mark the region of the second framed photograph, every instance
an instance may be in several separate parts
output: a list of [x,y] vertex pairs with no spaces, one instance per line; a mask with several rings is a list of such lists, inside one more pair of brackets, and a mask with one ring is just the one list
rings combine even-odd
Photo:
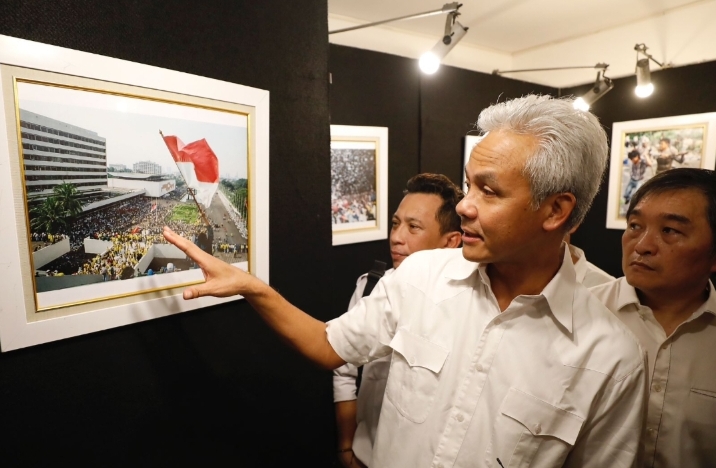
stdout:
[[388,129],[384,127],[374,127],[331,125],[331,212],[333,245],[338,245],[386,239],[388,231],[387,200],[388,144]]
[[713,169],[716,159],[716,112],[702,114],[687,115],[614,123],[612,131],[607,218],[606,227],[613,229],[626,229],[626,214],[632,195],[649,179],[660,172],[683,167]]

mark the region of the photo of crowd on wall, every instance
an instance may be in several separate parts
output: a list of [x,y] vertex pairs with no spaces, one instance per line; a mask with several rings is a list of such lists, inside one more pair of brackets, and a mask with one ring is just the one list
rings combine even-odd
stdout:
[[623,139],[623,151],[620,190],[619,208],[618,213],[621,218],[625,216],[631,198],[641,185],[658,173],[679,167],[700,168],[704,159],[706,125],[698,125],[661,129],[624,132]]
[[[20,157],[23,167],[29,246],[37,294],[117,281],[131,281],[145,277],[186,271],[197,267],[178,248],[166,242],[162,234],[163,227],[168,226],[206,251],[229,263],[247,262],[249,249],[248,220],[247,132],[245,115],[202,119],[202,113],[220,111],[187,108],[181,105],[28,83],[18,83],[19,122],[21,137]],[[192,142],[186,145],[179,139],[179,135]],[[171,131],[172,135],[164,136],[159,129]]]
[[358,223],[362,225],[366,223],[375,225],[376,215],[376,152],[375,147],[366,149],[364,144],[356,144],[354,148],[349,142],[343,142],[339,145],[333,142],[331,149],[331,215],[333,227]]

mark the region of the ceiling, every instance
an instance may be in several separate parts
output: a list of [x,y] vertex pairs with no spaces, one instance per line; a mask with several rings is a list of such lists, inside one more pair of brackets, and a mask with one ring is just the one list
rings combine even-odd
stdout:
[[[607,75],[614,78],[633,74],[636,54],[633,47],[638,43],[645,43],[656,60],[672,66],[678,66],[716,60],[716,0],[494,0],[488,1],[463,0],[458,21],[470,31],[443,61],[448,65],[488,73],[494,70],[574,66],[592,66],[602,61],[610,65]],[[443,34],[445,14],[401,21],[359,30],[328,35],[331,43],[417,58],[436,43]],[[329,31],[342,28],[441,8],[446,0],[328,0]],[[517,73],[506,76],[556,87],[565,87],[592,82],[596,74],[594,69],[580,70]],[[652,71],[659,69],[658,65],[652,63]]]

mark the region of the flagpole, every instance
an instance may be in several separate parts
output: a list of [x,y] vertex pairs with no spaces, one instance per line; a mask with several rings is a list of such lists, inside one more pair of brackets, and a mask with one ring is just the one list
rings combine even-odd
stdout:
[[[187,187],[187,192],[190,194],[196,205],[205,224],[209,227],[212,227],[196,198],[192,190],[189,186],[180,169],[175,159],[175,161],[175,164],[184,182]],[[164,140],[164,136],[161,130],[159,130],[160,135]],[[172,159],[174,160],[173,156]]]

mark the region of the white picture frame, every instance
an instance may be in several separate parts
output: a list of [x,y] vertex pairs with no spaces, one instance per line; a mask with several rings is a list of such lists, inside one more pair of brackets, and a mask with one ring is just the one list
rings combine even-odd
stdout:
[[[0,349],[7,351],[224,303],[238,298],[201,298],[189,302],[180,297],[185,286],[203,281],[201,270],[195,269],[169,274],[111,282],[114,295],[102,290],[83,298],[79,286],[72,291],[80,298],[72,303],[62,300],[45,308],[40,302],[33,277],[37,274],[29,246],[29,205],[26,201],[25,162],[22,155],[24,138],[20,134],[18,84],[28,82],[149,101],[170,103],[192,109],[206,109],[216,112],[233,112],[246,116],[248,199],[247,247],[249,260],[234,264],[269,282],[268,217],[269,193],[269,92],[241,85],[0,35],[0,143],[0,169],[0,209],[7,222],[0,224],[0,255],[3,260],[3,279],[0,288]],[[97,284],[100,289],[108,286]]]
[[331,204],[332,246],[386,239],[388,235],[388,127],[331,125]]
[[[639,187],[659,171],[683,167],[691,167],[713,169],[716,162],[716,113],[703,113],[614,123],[612,129],[606,228],[626,230],[626,221],[625,214],[628,207],[628,201]],[[643,173],[638,171],[632,178],[632,160],[643,161],[644,168]],[[628,154],[635,151],[640,154],[640,159],[629,159]]]

